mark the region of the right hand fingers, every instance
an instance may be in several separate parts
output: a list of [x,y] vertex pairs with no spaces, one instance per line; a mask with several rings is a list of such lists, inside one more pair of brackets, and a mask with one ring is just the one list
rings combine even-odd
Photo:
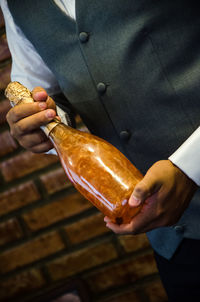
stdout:
[[[35,100],[34,103],[25,104],[21,104],[11,109],[10,110],[7,115],[7,120],[11,131],[11,135],[15,137],[19,142],[21,146],[34,152],[43,152],[47,151],[53,147],[52,143],[50,141],[41,130],[37,129],[41,126],[46,124],[52,120],[56,115],[56,106],[54,101],[50,98],[48,96],[45,90],[40,87],[37,87],[33,90],[32,95]],[[51,107],[53,109],[47,109]]]
[[56,113],[55,111],[51,109],[48,109],[41,112],[37,113],[22,119],[12,125],[11,129],[11,133],[14,137],[18,139],[19,137],[31,132],[32,131],[37,129],[41,126],[46,124],[56,117]]
[[18,140],[21,146],[35,153],[45,152],[49,150],[53,147],[53,145],[49,139],[46,136],[42,130],[37,130],[39,131],[33,131],[32,133],[26,134],[20,137]]
[[51,149],[52,149],[53,146],[50,140],[49,140],[47,141],[46,141],[42,143],[31,148],[30,151],[32,151],[34,153],[41,153],[49,151]]
[[35,102],[36,103],[21,104],[14,107],[9,110],[6,117],[8,122],[10,126],[15,123],[24,118],[32,115],[41,111],[42,111],[47,108],[47,104],[44,102],[37,103]]
[[[41,126],[49,122],[56,116],[56,112],[52,109],[48,109],[41,112],[36,113],[30,116],[24,118],[15,123],[11,123],[10,126],[11,131],[11,135],[16,138],[21,146],[33,152],[39,153],[41,152],[45,152],[52,148],[53,146],[51,142],[46,136],[42,130],[38,129]],[[51,116],[46,115],[51,113]]]
[[7,115],[7,120],[10,126],[14,123],[15,123],[25,117],[27,117],[38,112],[47,108],[52,109],[56,111],[56,105],[52,98],[49,97],[44,89],[40,87],[35,87],[32,93],[32,96],[36,102],[27,104],[21,104],[18,106],[16,106],[9,111]]
[[43,131],[39,129],[40,130],[31,131],[33,132],[24,135],[20,137],[19,138],[18,140],[20,144],[21,145],[25,148],[28,149],[34,148],[33,147],[49,140]]

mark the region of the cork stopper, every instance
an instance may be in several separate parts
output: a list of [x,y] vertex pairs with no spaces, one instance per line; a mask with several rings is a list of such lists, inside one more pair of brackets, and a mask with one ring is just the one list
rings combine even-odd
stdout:
[[17,104],[24,103],[33,103],[34,101],[32,97],[31,92],[24,86],[20,83],[15,81],[16,82],[10,82],[7,87],[5,91],[5,95],[10,101],[12,106],[19,105]]

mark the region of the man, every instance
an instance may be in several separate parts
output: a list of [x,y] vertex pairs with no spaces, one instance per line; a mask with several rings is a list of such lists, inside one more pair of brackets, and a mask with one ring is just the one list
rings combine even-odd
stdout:
[[[200,86],[199,36],[200,32],[199,9],[197,5],[186,0],[167,1],[139,0],[114,1],[76,0],[76,10],[74,1],[55,0],[31,1],[8,0],[8,7],[5,0],[1,0],[1,5],[5,15],[8,40],[13,59],[12,80],[19,81],[30,89],[40,85],[33,90],[34,104],[24,105],[10,109],[7,117],[12,134],[23,147],[35,152],[46,152],[53,147],[50,142],[38,128],[56,116],[54,98],[58,107],[67,110],[75,110],[79,113],[91,132],[109,141],[122,151],[145,175],[142,181],[135,187],[129,202],[131,206],[143,205],[142,211],[127,225],[114,225],[105,217],[106,225],[118,234],[134,234],[146,232],[155,251],[158,265],[170,301],[199,301],[200,297],[199,260],[200,240],[200,208],[199,191],[194,195],[200,182],[199,153],[200,149],[199,136],[199,124],[200,108],[199,104]],[[56,96],[62,91],[66,98]],[[184,141],[186,142],[177,150]]]

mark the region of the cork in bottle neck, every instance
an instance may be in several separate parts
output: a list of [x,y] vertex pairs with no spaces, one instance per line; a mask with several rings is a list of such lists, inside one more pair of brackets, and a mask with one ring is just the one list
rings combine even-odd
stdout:
[[17,104],[24,103],[32,103],[34,102],[31,92],[24,86],[21,83],[17,82],[12,82],[10,83],[9,83],[5,91],[5,95],[10,101],[12,106],[19,105]]

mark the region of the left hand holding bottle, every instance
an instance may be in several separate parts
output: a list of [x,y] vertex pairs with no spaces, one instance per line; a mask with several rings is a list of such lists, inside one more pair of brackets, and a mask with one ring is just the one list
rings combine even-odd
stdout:
[[136,185],[132,194],[129,200],[129,204],[132,208],[143,204],[141,211],[133,218],[129,224],[123,224],[119,225],[112,223],[108,217],[103,218],[107,227],[118,234],[136,234],[143,233],[162,226],[170,226],[176,223],[190,203],[192,197],[197,189],[197,185],[190,179],[178,168],[168,160],[162,160],[155,163],[147,172],[143,179]]

